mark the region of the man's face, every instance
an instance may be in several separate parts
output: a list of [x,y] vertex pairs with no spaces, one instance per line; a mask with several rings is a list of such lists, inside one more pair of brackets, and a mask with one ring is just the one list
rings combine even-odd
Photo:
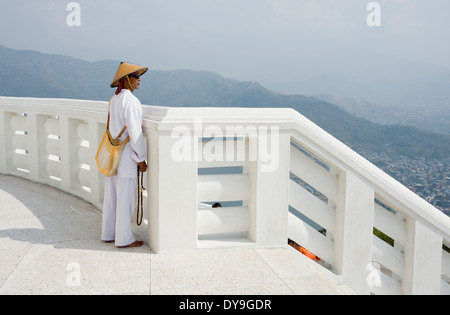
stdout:
[[129,76],[130,81],[131,85],[134,90],[139,89],[141,80],[138,72],[137,72],[130,75]]

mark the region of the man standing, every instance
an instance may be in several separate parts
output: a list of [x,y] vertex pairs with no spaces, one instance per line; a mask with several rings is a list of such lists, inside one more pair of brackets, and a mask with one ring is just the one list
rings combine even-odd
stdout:
[[134,211],[137,186],[136,181],[138,166],[141,173],[147,171],[147,165],[145,161],[146,153],[142,129],[142,107],[140,101],[131,93],[140,87],[140,78],[149,68],[122,62],[119,67],[112,82],[111,87],[117,87],[115,95],[111,98],[110,107],[110,123],[109,127],[112,137],[117,137],[123,128],[128,127],[119,140],[124,141],[129,135],[129,140],[123,151],[116,175],[105,179],[105,189],[102,220],[102,240],[106,242],[115,242],[116,247],[138,247],[143,245],[143,241],[136,241],[131,231],[131,219]]

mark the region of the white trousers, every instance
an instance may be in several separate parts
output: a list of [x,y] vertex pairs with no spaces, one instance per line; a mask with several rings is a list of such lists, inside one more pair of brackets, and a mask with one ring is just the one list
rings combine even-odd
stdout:
[[105,198],[103,206],[102,225],[102,235],[101,239],[105,241],[110,241],[115,240],[115,246],[125,246],[133,243],[135,239],[132,233],[131,224],[131,220],[134,213],[137,188],[136,178],[120,178],[116,176],[105,178]]

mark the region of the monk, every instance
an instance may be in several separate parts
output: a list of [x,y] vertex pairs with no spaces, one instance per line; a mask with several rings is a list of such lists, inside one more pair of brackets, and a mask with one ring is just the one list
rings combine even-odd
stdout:
[[106,242],[115,242],[116,247],[139,247],[143,245],[143,241],[137,241],[133,235],[131,228],[131,221],[134,211],[137,186],[136,184],[137,170],[144,173],[147,169],[146,152],[142,129],[142,106],[138,98],[133,95],[134,90],[139,89],[141,77],[149,69],[129,63],[121,63],[110,87],[118,87],[110,102],[110,132],[113,137],[117,137],[123,128],[128,127],[119,140],[123,141],[129,136],[129,140],[125,147],[115,176],[105,178],[105,189],[102,220],[102,234],[101,239]]

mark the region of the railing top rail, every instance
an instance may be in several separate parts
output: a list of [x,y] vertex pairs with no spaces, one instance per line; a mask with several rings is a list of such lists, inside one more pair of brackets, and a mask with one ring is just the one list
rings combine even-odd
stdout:
[[[208,107],[206,111],[204,107],[171,107],[148,105],[143,104],[143,109],[144,119],[152,121],[161,122],[165,124],[186,123],[194,122],[199,119],[205,122],[213,123],[236,122],[236,120],[240,122],[256,123],[277,124],[281,121],[286,122],[293,121],[297,112],[290,108],[246,108],[224,107]],[[20,108],[24,108],[43,111],[44,113],[55,109],[80,112],[81,111],[88,111],[94,113],[102,114],[106,113],[108,101],[98,101],[74,99],[52,98],[9,97],[0,96],[0,106],[9,107],[16,109]]]
[[357,153],[312,122],[297,112],[295,118],[297,123],[293,124],[292,129],[293,133],[292,138],[300,142],[307,143],[309,147],[305,148],[313,151],[321,158],[325,159],[324,163],[329,163],[343,169],[351,172],[356,175],[374,189],[377,197],[382,199],[406,214],[431,226],[438,230],[448,244],[450,241],[450,218],[403,185]]

